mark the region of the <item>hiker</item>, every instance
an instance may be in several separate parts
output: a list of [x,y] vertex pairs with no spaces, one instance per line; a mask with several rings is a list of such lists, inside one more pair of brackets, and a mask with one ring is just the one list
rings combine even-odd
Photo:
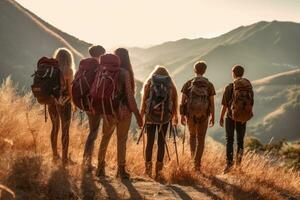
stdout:
[[[130,178],[130,174],[126,170],[126,144],[132,116],[132,112],[134,114],[139,127],[143,127],[143,122],[141,117],[134,97],[135,91],[135,81],[133,72],[128,52],[125,48],[120,48],[115,51],[115,55],[111,54],[107,54],[101,57],[101,64],[103,68],[103,72],[99,76],[99,93],[103,106],[102,105],[98,108],[103,114],[103,134],[100,145],[98,160],[98,168],[95,176],[101,177],[105,176],[105,158],[109,142],[114,131],[116,130],[117,138],[117,162],[118,164],[117,177],[124,179]],[[116,97],[106,104],[109,94],[111,91]],[[102,82],[104,86],[106,84],[110,84],[105,86],[101,94]],[[105,76],[114,81],[107,80],[104,76]]]
[[60,69],[63,76],[63,81],[61,90],[62,92],[58,102],[52,104],[48,106],[48,109],[52,124],[51,137],[51,145],[53,153],[53,161],[56,162],[60,159],[60,157],[57,151],[57,141],[59,129],[61,123],[62,133],[62,162],[65,167],[69,162],[68,156],[69,136],[69,131],[71,119],[71,115],[72,109],[75,110],[75,108],[72,103],[72,99],[71,84],[73,80],[74,65],[74,61],[72,53],[68,49],[64,48],[58,48],[55,52],[53,57],[57,60]]
[[237,143],[236,164],[239,165],[242,160],[243,151],[244,147],[244,139],[246,128],[246,122],[252,118],[253,114],[252,109],[254,102],[254,96],[252,86],[250,81],[243,77],[244,73],[244,68],[239,65],[235,65],[232,69],[233,82],[226,86],[225,90],[223,94],[221,114],[219,123],[222,128],[224,124],[224,117],[226,113],[225,125],[226,137],[226,150],[227,164],[224,170],[224,174],[225,173],[229,172],[233,165],[233,152],[234,134],[235,130],[237,134]]
[[[80,63],[79,69],[75,76],[75,80],[73,84],[73,88],[74,92],[72,93],[79,93],[80,90],[87,90],[78,95],[84,98],[84,100],[78,102],[79,105],[82,110],[85,110],[88,117],[89,127],[89,134],[86,141],[84,150],[83,159],[83,166],[86,170],[91,171],[93,167],[92,166],[92,157],[94,146],[95,140],[96,140],[101,119],[101,115],[96,113],[92,111],[90,99],[90,87],[94,81],[96,72],[100,67],[100,57],[105,54],[105,50],[102,46],[98,45],[94,45],[89,48],[89,53],[91,57],[83,60]],[[78,83],[79,81],[78,87],[75,87],[76,80],[78,75]],[[76,102],[75,94],[74,97],[74,102]],[[81,82],[80,78],[84,79]],[[80,106],[80,104],[85,104],[83,105]],[[82,67],[82,72],[81,70]]]
[[194,69],[195,77],[185,83],[181,91],[182,93],[182,98],[180,108],[181,120],[182,126],[187,124],[190,134],[190,146],[191,156],[194,162],[194,171],[200,171],[201,167],[201,161],[204,149],[206,132],[207,132],[208,124],[210,124],[210,127],[214,126],[215,116],[215,110],[214,97],[216,93],[213,85],[204,75],[207,68],[207,64],[203,61],[199,61],[194,64]]
[[152,154],[156,131],[158,132],[157,141],[158,148],[157,151],[157,159],[155,167],[155,179],[159,179],[163,168],[163,163],[165,151],[167,129],[171,122],[174,126],[178,124],[178,99],[176,87],[166,68],[162,66],[157,66],[150,75],[148,79],[145,81],[142,93],[141,114],[144,119],[146,128],[147,140],[146,148],[145,165],[145,174],[151,177],[152,175]]

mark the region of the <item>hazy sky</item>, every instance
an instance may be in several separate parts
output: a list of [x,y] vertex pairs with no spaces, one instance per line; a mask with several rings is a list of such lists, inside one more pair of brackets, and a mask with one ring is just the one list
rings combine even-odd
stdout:
[[258,21],[265,20],[270,21],[275,20],[300,22],[300,0],[253,0],[249,1],[243,0],[16,0],[21,4],[58,28],[88,42],[101,44],[108,48],[120,46],[142,46],[155,44],[167,41],[185,38],[212,37],[222,34],[241,25],[247,25]]

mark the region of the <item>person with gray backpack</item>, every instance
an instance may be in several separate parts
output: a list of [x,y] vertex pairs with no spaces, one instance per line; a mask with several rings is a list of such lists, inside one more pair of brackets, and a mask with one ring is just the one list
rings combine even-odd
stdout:
[[233,152],[234,136],[234,132],[236,129],[237,137],[237,143],[236,164],[239,165],[242,160],[243,151],[244,147],[244,138],[246,130],[246,122],[250,120],[253,116],[253,111],[254,97],[253,88],[250,81],[243,77],[244,73],[244,68],[239,65],[235,65],[232,69],[233,82],[226,86],[225,90],[223,94],[221,114],[219,123],[222,128],[224,125],[224,117],[226,113],[225,125],[226,135],[226,150],[227,164],[224,170],[224,173],[228,173],[231,169],[233,165]]
[[158,147],[157,152],[157,159],[155,169],[155,179],[158,179],[163,168],[163,163],[166,145],[166,136],[168,127],[173,125],[177,125],[178,121],[178,99],[176,87],[168,72],[166,68],[161,66],[157,66],[150,75],[148,79],[145,83],[143,89],[142,96],[141,111],[141,115],[144,119],[145,123],[147,138],[145,161],[145,172],[148,176],[152,177],[152,154],[154,142],[156,136],[156,132],[158,133],[157,138]]
[[206,71],[207,66],[204,61],[198,61],[194,66],[195,77],[185,83],[181,91],[182,93],[182,98],[180,108],[181,120],[182,126],[187,124],[190,134],[190,147],[191,155],[194,161],[194,167],[195,171],[200,171],[201,165],[201,161],[204,149],[205,137],[209,123],[212,128],[214,124],[215,113],[214,115],[215,107],[214,102],[215,90],[213,84],[209,80],[203,76]]

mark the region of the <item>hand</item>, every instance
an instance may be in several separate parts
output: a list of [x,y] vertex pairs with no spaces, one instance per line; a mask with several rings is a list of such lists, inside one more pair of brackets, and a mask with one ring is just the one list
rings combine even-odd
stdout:
[[178,117],[177,116],[173,118],[173,125],[177,126],[178,124]]
[[213,127],[215,122],[215,121],[214,117],[211,117],[209,123],[209,127]]
[[74,113],[77,112],[77,108],[75,104],[73,103],[71,104],[72,110]]
[[136,116],[136,120],[139,127],[142,128],[144,123],[143,120],[143,119],[140,114],[137,114]]
[[185,116],[181,116],[181,123],[184,127],[186,125],[186,121],[187,121]]
[[224,125],[224,117],[221,117],[219,121],[220,126],[223,127]]

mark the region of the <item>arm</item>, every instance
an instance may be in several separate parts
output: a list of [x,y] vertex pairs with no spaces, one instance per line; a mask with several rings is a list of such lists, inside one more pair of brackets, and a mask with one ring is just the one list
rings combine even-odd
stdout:
[[220,117],[220,121],[219,122],[221,127],[223,127],[224,123],[224,117],[227,110],[227,106],[226,105],[222,105]]
[[128,103],[129,108],[131,112],[133,112],[136,118],[137,122],[140,127],[142,126],[142,122],[140,114],[138,109],[137,106],[134,95],[134,90],[133,92],[130,80],[131,79],[129,74],[127,71],[125,74],[125,91]]
[[181,123],[182,125],[186,125],[186,117],[184,112],[184,108],[187,101],[187,97],[183,92],[182,95],[180,107],[181,111],[180,110],[181,118]]
[[173,103],[174,101],[172,113],[173,113],[173,122],[176,126],[178,123],[178,97],[177,90],[175,86],[173,86]]
[[149,94],[150,84],[148,83],[144,85],[142,97],[141,104],[141,114],[142,118],[144,117],[146,110],[146,102],[149,96]]
[[211,114],[210,123],[210,127],[213,127],[214,126],[215,118],[215,109],[214,96],[210,96],[210,116]]

